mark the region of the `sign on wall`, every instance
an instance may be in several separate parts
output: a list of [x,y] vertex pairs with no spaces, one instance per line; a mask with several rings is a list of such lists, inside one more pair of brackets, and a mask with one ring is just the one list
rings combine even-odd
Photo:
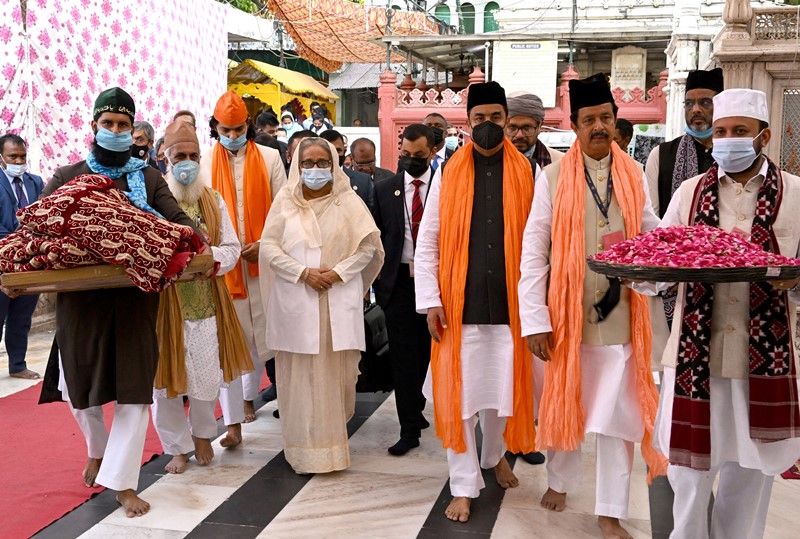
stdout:
[[496,81],[503,86],[507,94],[516,91],[525,91],[534,93],[541,98],[546,108],[554,107],[556,102],[558,41],[495,41],[493,48],[492,80]]

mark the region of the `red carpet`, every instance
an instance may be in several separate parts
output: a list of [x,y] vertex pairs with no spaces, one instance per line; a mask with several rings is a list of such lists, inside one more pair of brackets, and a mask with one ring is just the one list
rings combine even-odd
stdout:
[[[0,431],[7,433],[0,463],[0,510],[3,538],[20,538],[29,537],[87,500],[102,488],[90,489],[84,486],[81,477],[87,454],[84,438],[70,412],[66,403],[38,404],[41,383],[27,389],[0,399]],[[162,452],[160,442],[151,422],[148,429],[143,458],[143,464]],[[109,427],[113,416],[113,403],[104,407],[106,423]]]

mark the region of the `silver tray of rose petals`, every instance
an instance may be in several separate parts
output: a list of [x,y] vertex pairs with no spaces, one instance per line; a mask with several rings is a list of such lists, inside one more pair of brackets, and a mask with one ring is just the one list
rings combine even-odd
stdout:
[[703,225],[658,228],[616,244],[609,249],[587,259],[588,266],[594,272],[622,279],[656,282],[699,282],[714,283],[792,280],[800,277],[800,260],[765,251],[761,246],[750,242],[746,236]]

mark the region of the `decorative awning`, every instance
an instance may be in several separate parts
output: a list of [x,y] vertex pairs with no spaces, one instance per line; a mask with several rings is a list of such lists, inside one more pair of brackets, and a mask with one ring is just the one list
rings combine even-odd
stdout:
[[282,86],[286,91],[299,95],[306,94],[332,101],[339,100],[338,96],[319,82],[307,75],[255,60],[247,59],[229,70],[228,75],[228,85],[238,84],[253,84],[266,85],[271,83]]
[[[279,20],[295,42],[297,54],[329,73],[340,68],[344,62],[363,63],[377,63],[386,61],[386,49],[371,41],[386,34],[387,19],[386,8],[365,6],[344,0],[268,0],[266,4],[271,13]],[[439,35],[437,24],[423,13],[393,10],[390,29],[393,36],[426,35]],[[393,61],[402,62],[406,58],[394,54]]]

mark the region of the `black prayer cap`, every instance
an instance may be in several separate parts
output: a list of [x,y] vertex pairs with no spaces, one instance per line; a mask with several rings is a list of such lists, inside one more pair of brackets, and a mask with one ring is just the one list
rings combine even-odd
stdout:
[[606,74],[601,72],[584,79],[569,81],[570,108],[572,113],[576,113],[581,108],[596,106],[606,103],[614,104],[614,100]]
[[476,106],[488,104],[499,104],[507,109],[507,103],[505,90],[500,84],[495,81],[485,83],[477,83],[470,85],[468,89],[467,108],[468,112]]
[[126,114],[134,121],[135,111],[135,107],[133,99],[129,94],[119,87],[114,87],[105,90],[98,95],[95,102],[93,112],[93,118],[96,122],[100,116],[105,112]]
[[685,92],[695,89],[708,89],[720,94],[724,89],[724,85],[723,72],[721,68],[716,68],[709,71],[698,70],[689,72],[687,78]]

